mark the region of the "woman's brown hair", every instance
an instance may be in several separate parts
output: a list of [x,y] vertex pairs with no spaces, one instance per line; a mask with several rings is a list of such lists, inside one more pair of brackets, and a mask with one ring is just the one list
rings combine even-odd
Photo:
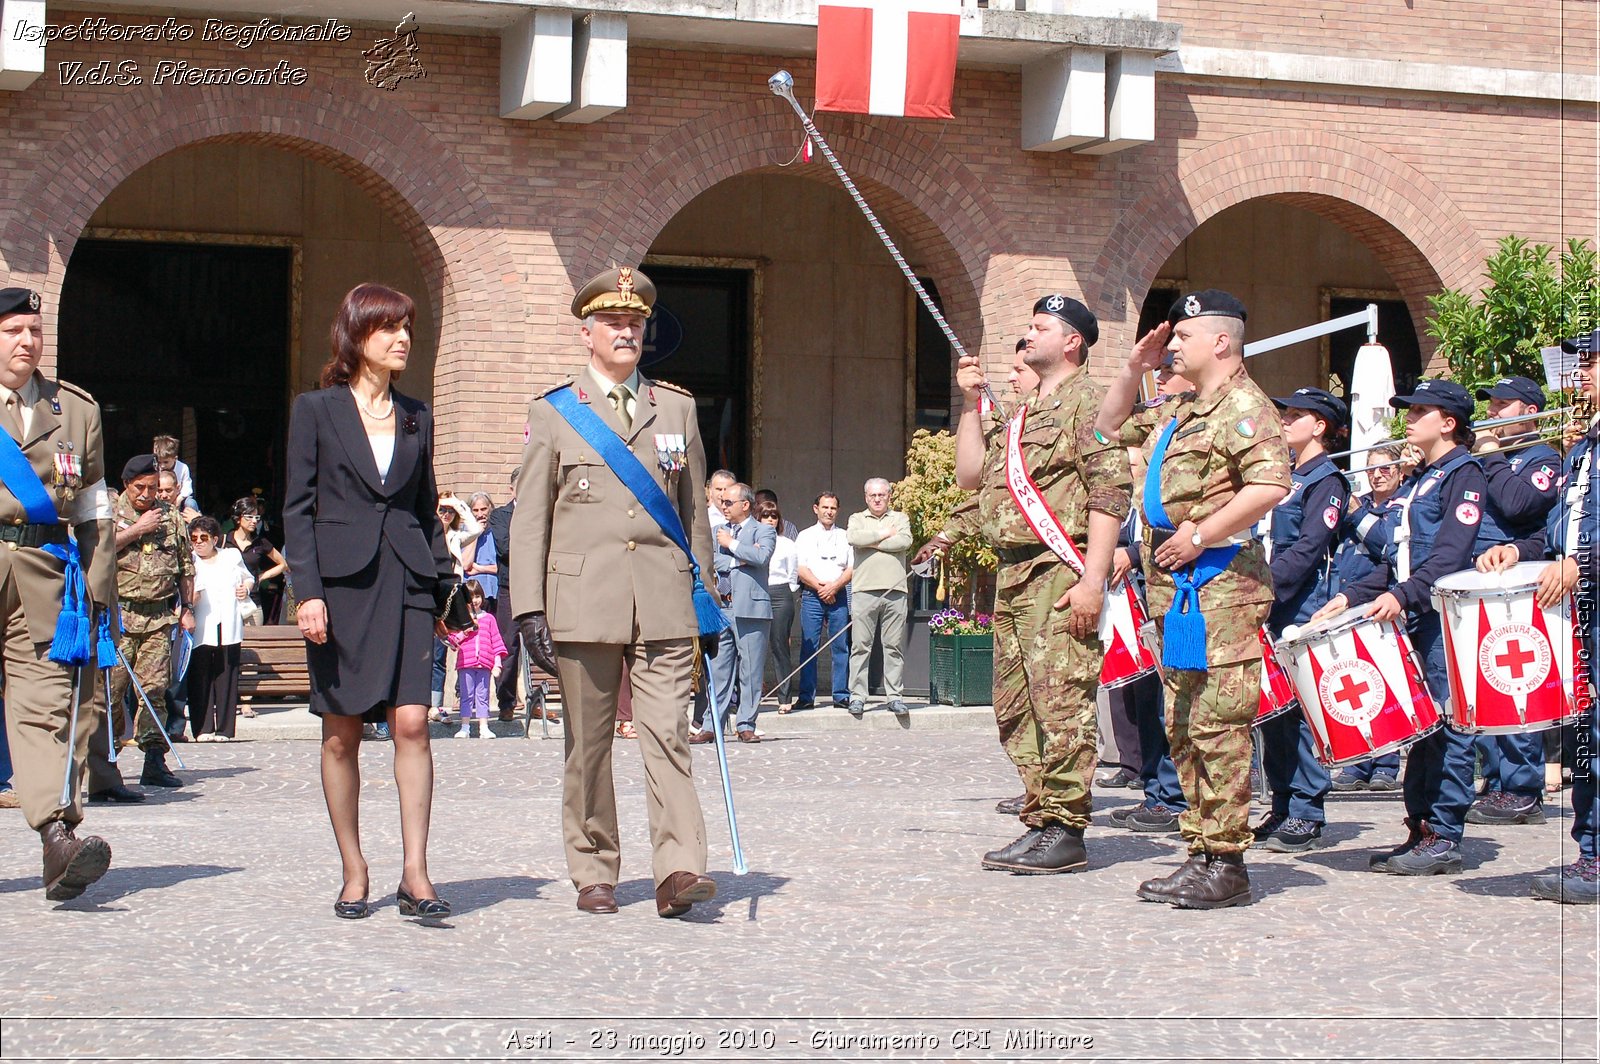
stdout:
[[330,329],[331,355],[320,375],[320,386],[325,388],[348,383],[360,367],[362,346],[377,329],[402,323],[408,327],[414,325],[415,307],[410,297],[401,292],[380,284],[369,282],[354,287],[345,297]]

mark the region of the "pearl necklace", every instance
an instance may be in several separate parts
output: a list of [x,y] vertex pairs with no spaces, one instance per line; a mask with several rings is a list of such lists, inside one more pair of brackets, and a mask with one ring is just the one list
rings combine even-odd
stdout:
[[389,395],[389,405],[387,411],[381,415],[373,412],[362,400],[352,387],[351,394],[361,412],[374,421],[384,421],[393,415],[394,409],[392,395]]

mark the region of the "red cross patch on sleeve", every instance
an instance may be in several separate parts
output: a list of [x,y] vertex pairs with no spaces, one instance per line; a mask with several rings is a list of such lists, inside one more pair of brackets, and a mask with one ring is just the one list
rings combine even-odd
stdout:
[[1479,507],[1469,502],[1463,502],[1455,509],[1455,515],[1459,523],[1466,525],[1475,525],[1479,522],[1481,515]]
[[1323,520],[1327,528],[1331,530],[1336,528],[1338,524],[1340,514],[1339,507],[1331,505],[1325,509],[1323,516]]

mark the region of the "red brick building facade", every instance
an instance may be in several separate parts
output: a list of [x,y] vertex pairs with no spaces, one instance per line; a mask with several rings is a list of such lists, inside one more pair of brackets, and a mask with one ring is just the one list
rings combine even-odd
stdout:
[[[423,77],[386,92],[365,82],[360,49],[388,32],[386,11],[350,4],[345,43],[50,42],[42,73],[20,87],[0,76],[0,278],[45,292],[52,331],[80,238],[159,240],[164,232],[276,236],[302,256],[319,238],[315,285],[297,286],[284,399],[314,377],[336,295],[367,277],[404,277],[419,288],[421,378],[404,382],[439,408],[442,482],[499,487],[516,459],[528,397],[581,363],[568,305],[575,283],[612,262],[694,263],[760,272],[743,343],[752,365],[732,431],[747,434],[746,473],[794,497],[877,473],[893,477],[916,414],[910,381],[915,329],[908,291],[823,162],[791,163],[803,137],[794,115],[765,86],[774,69],[792,70],[805,103],[813,66],[803,19],[772,34],[783,52],[718,41],[691,14],[639,16],[626,44],[626,105],[592,122],[503,118],[502,5],[464,26],[418,11]],[[1355,288],[1390,291],[1408,307],[1426,359],[1426,297],[1444,287],[1475,288],[1484,256],[1506,232],[1552,243],[1596,234],[1596,8],[1587,2],[1318,3],[1296,7],[1244,0],[1163,0],[1150,23],[1182,42],[1154,60],[1154,139],[1104,152],[1023,148],[1024,66],[1118,21],[1100,12],[1019,15],[1017,33],[964,41],[951,123],[823,114],[818,124],[920,274],[933,282],[965,346],[1002,365],[1036,295],[1053,289],[1079,293],[1102,319],[1101,370],[1130,342],[1146,292],[1160,276],[1198,287],[1231,279],[1207,261],[1233,262],[1259,285],[1262,328],[1310,323],[1273,319],[1271,285],[1287,275],[1311,292],[1331,233],[1376,264]],[[302,84],[202,86],[152,83],[161,59],[209,67],[290,63],[305,72]],[[1303,233],[1259,231],[1201,254],[1197,230],[1250,203],[1314,216]],[[301,203],[314,168],[327,187],[359,189],[381,222],[348,240],[325,237],[365,209]],[[1323,370],[1311,345],[1262,372],[1282,388],[1310,382]],[[142,84],[72,84],[72,74],[105,60],[136,62]],[[159,346],[132,320],[119,359],[159,358]],[[383,269],[360,252],[390,240],[412,263]],[[100,13],[117,25],[163,18],[120,7]],[[32,3],[53,24],[87,16]],[[1040,25],[1066,40],[1041,45],[1026,38]],[[265,208],[282,201],[294,216],[263,221]],[[199,8],[178,17],[196,25],[217,14]],[[14,32],[18,0],[8,0],[5,25]]]

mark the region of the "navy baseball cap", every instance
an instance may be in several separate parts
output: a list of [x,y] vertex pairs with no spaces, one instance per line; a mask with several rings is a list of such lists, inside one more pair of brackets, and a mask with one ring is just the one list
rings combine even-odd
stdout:
[[1497,399],[1522,401],[1534,405],[1543,410],[1547,403],[1542,388],[1529,377],[1515,376],[1502,379],[1490,387],[1478,389],[1475,394],[1479,400]]
[[1592,356],[1600,352],[1600,328],[1574,338],[1562,340],[1560,346],[1563,351],[1570,354],[1578,354]]
[[1058,317],[1082,335],[1085,347],[1091,347],[1097,342],[1099,334],[1097,318],[1082,302],[1074,298],[1057,293],[1040,298],[1033,306],[1033,314],[1045,313]]
[[1308,410],[1321,416],[1333,427],[1343,427],[1348,424],[1349,416],[1348,408],[1345,402],[1324,389],[1309,387],[1296,390],[1291,396],[1271,399],[1279,410],[1293,409]]
[[1453,381],[1441,379],[1420,381],[1411,395],[1394,397],[1389,401],[1392,407],[1403,409],[1416,405],[1425,405],[1438,407],[1459,419],[1466,420],[1471,418],[1475,406],[1473,398],[1463,386]]

